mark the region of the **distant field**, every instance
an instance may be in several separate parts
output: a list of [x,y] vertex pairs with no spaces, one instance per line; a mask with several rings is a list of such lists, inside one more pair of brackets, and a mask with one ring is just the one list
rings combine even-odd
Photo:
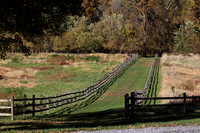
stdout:
[[27,58],[20,54],[9,54],[6,60],[0,60],[0,99],[5,98],[10,98],[11,95],[15,95],[21,98],[25,94],[29,96],[35,94],[36,96],[45,95],[47,94],[52,95],[64,92],[70,92],[83,89],[90,85],[95,83],[111,71],[128,58],[128,55],[124,54],[72,54],[45,53],[41,54],[32,55]]
[[162,89],[160,93],[160,96],[166,96],[168,97],[179,96],[183,94],[185,91],[187,94],[188,95],[200,95],[200,56],[196,54],[197,55],[191,54],[186,56],[182,55],[170,55],[164,54],[162,57],[161,63],[162,69],[163,78],[162,83]]
[[[126,119],[125,115],[124,104],[124,95],[131,92],[135,90],[142,90],[147,80],[148,75],[154,58],[138,58],[135,62],[131,63],[121,77],[120,77],[108,88],[100,94],[98,94],[92,97],[85,102],[80,104],[56,110],[47,114],[40,115],[39,113],[34,117],[30,116],[26,116],[26,120],[22,120],[22,116],[16,116],[14,121],[11,121],[9,117],[5,118],[0,117],[0,122],[1,130],[7,132],[5,131],[14,132],[18,131],[27,132],[65,132],[85,130],[91,131],[108,129],[139,128],[149,127],[150,126],[155,127],[166,126],[195,125],[199,125],[200,121],[200,117],[198,112],[194,112],[188,113],[186,117],[179,113],[172,114],[156,115],[136,116],[131,119]],[[153,95],[157,95],[162,89],[161,82],[163,78],[163,74],[164,69],[160,69],[159,71],[157,88]],[[85,62],[85,64],[93,64],[94,66],[98,66],[98,63],[92,62]],[[164,60],[162,58],[161,61],[171,61],[168,59]],[[165,67],[169,64],[161,64]],[[55,74],[57,71],[51,69]],[[167,108],[163,108],[164,110],[168,110],[168,106]],[[121,64],[116,62],[116,65]],[[95,73],[97,75],[101,73]]]

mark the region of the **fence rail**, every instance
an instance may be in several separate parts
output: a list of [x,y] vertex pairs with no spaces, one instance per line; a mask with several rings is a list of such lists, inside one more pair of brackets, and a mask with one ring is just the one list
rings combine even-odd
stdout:
[[[183,114],[185,117],[186,113],[186,107],[189,105],[196,105],[198,102],[199,104],[200,96],[186,96],[186,93],[183,93],[183,97],[160,97],[144,98],[137,98],[135,93],[133,92],[132,91],[131,96],[128,95],[130,94],[126,94],[125,97],[125,111],[127,119],[129,115],[130,114],[134,114],[135,109],[138,107],[145,107],[162,106],[183,106]],[[138,104],[137,101],[140,100],[182,100],[176,103],[159,104],[158,103],[157,105],[155,101],[154,104],[147,104],[149,105],[142,104]]]
[[[156,53],[152,64],[151,67],[148,77],[143,90],[137,90],[134,92],[137,97],[140,98],[146,98],[147,97],[147,93],[149,90],[150,85],[153,77],[153,73],[156,63],[158,55]],[[137,104],[142,104],[144,100],[143,99],[136,101],[139,103]]]
[[[97,94],[107,85],[113,81],[123,72],[124,68],[130,64],[134,60],[138,57],[138,53],[137,55],[131,55],[130,58],[123,63],[119,66],[112,72],[107,75],[95,84],[92,85],[80,91],[75,92],[71,92],[52,96],[47,95],[45,96],[41,95],[41,96],[36,98],[34,94],[32,97],[33,98],[27,98],[26,94],[23,99],[14,99],[14,96],[12,96],[11,103],[11,119],[14,119],[14,115],[18,115],[23,114],[23,118],[24,116],[25,118],[26,114],[32,114],[32,116],[35,116],[35,113],[40,112],[41,115],[44,111],[48,111],[46,112],[49,113],[49,110],[52,109],[56,110],[56,108],[69,105],[70,106],[74,105],[88,99],[96,93]],[[20,103],[21,101],[21,104],[15,104],[16,102]],[[16,105],[18,106],[13,106]]]
[[11,99],[0,99],[0,103],[2,104],[3,103],[7,103],[11,105],[9,107],[8,105],[6,106],[2,105],[4,106],[0,105],[0,109],[3,110],[9,110],[7,109],[11,110],[10,112],[11,112],[11,113],[4,113],[0,113],[0,116],[12,116],[12,109],[12,103]]

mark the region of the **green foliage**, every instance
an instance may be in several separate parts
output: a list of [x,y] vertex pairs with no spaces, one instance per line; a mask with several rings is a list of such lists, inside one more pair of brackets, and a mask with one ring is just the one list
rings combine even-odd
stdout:
[[74,55],[67,55],[66,58],[66,60],[73,60],[74,62],[75,58]]
[[19,62],[23,61],[24,57],[18,58],[20,57],[14,57],[16,58],[11,58],[12,63],[21,63]]
[[20,83],[27,84],[29,82],[27,81],[20,81]]
[[175,33],[174,39],[175,39],[174,51],[176,52],[183,53],[193,52],[194,53],[199,51],[200,49],[200,39],[198,30],[196,30],[196,29],[193,22],[192,21],[188,21],[184,24],[186,25],[181,25],[178,31],[176,32]]
[[100,58],[99,56],[86,56],[85,59],[87,61],[94,61],[99,62]]
[[55,54],[51,55],[51,57],[55,57],[60,56],[58,54]]
[[[0,32],[0,50],[1,56],[5,58],[5,51],[19,51],[26,48],[23,47],[23,43],[26,43],[25,46],[30,48],[32,52],[36,51],[43,52],[61,52],[86,53],[101,52],[118,53],[116,52],[124,53],[128,52],[130,53],[137,52],[145,57],[148,53],[150,54],[154,53],[173,52],[185,53],[190,52],[199,53],[200,49],[200,33],[199,4],[198,0],[193,1],[191,0],[172,0],[164,1],[166,0],[130,1],[119,0],[107,1],[93,1],[87,0],[81,1],[79,0],[63,2],[60,1],[56,2],[48,2],[45,0],[41,2],[35,2],[35,0],[29,3],[25,2],[23,3],[33,9],[32,5],[38,5],[38,8],[32,11],[38,15],[29,15],[25,14],[24,19],[25,20],[20,21],[10,14],[18,16],[17,12],[13,12],[16,8],[14,5],[14,9],[8,16],[9,19],[18,21],[26,26],[19,26],[20,29],[16,30],[16,26],[12,32],[5,32],[8,27],[5,27],[5,24],[0,22],[0,27],[2,34]],[[82,9],[85,11],[84,16],[78,15]],[[10,24],[16,25],[15,21],[9,21]],[[46,13],[47,8],[51,12]],[[15,35],[17,39],[13,39],[13,35]],[[73,3],[73,6],[67,6]],[[6,23],[5,17],[2,17]],[[31,10],[26,12],[26,13],[30,13]],[[29,26],[31,23],[32,27]]]
[[171,86],[171,89],[174,94],[175,92],[175,87],[173,86]]
[[19,63],[19,59],[16,57],[11,59],[12,61],[12,63]]

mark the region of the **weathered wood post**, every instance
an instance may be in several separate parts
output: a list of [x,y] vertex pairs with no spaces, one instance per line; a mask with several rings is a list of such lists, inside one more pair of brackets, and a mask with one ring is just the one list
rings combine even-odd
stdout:
[[72,102],[71,97],[71,92],[69,92],[70,96],[69,94],[69,106],[71,106],[71,100]]
[[66,108],[67,106],[67,99],[66,101],[67,97],[66,92],[64,92],[64,96],[65,94],[64,99],[65,99],[64,102]]
[[35,116],[35,95],[33,95],[32,98],[32,116]]
[[54,98],[55,96],[54,101],[54,112],[56,109],[56,94],[54,94]]
[[82,100],[80,101],[84,101],[85,97],[84,92],[84,88],[82,91]]
[[59,108],[61,109],[62,102],[61,101],[61,93],[59,93]]
[[[40,99],[41,97],[40,102],[41,106],[40,104],[40,110],[44,109],[43,108],[43,95],[40,95]],[[42,112],[44,111],[40,111],[40,114],[44,113]]]
[[79,102],[79,89],[77,92],[77,105]]
[[183,115],[186,116],[186,93],[183,93],[184,101],[184,106]]
[[75,101],[76,95],[75,97],[75,92],[73,90],[73,105],[75,105]]
[[26,100],[27,102],[26,98],[27,100],[27,95],[24,95],[23,108],[23,113],[24,111],[23,115],[23,119],[26,115]]
[[131,113],[132,115],[135,107],[135,92],[132,92],[131,95]]
[[11,96],[11,120],[14,120],[14,96]]
[[128,107],[129,101],[128,97],[129,99],[129,95],[128,92],[125,96],[125,111],[126,119],[128,119],[129,109],[129,105]]
[[46,98],[46,104],[47,112],[49,115],[49,98],[48,93],[46,96],[47,100]]

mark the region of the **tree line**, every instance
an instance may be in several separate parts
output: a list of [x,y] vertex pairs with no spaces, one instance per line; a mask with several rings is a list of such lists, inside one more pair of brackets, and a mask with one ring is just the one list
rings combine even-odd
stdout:
[[147,56],[149,54],[168,52],[189,53],[187,52],[200,53],[200,0],[67,0],[69,1],[61,0],[34,0],[30,1],[26,0],[2,0],[0,3],[0,14],[2,18],[0,21],[0,49],[1,57],[5,57],[6,51],[15,52],[23,52],[28,55],[33,52],[62,52],[85,53],[95,52],[118,53],[130,53],[137,52],[143,56]]

